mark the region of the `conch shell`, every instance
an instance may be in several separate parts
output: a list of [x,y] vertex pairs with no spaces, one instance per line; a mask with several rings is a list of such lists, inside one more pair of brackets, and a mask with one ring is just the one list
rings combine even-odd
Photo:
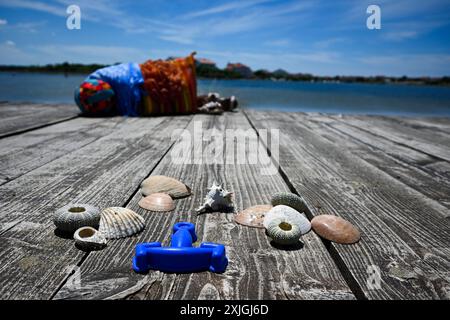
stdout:
[[219,186],[215,181],[212,186],[208,188],[208,192],[204,200],[203,205],[196,209],[196,212],[200,214],[208,211],[213,212],[218,211],[223,209],[226,210],[233,206],[232,199],[232,195],[233,193],[226,190],[220,185]]

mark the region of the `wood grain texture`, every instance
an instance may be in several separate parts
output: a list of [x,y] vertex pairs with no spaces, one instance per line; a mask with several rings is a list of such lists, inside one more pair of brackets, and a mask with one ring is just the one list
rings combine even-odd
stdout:
[[[431,203],[434,199],[436,206],[442,205],[448,209],[450,208],[450,177],[445,173],[430,165],[436,162],[434,159],[424,154],[404,146],[398,145],[390,141],[354,127],[328,116],[316,116],[301,114],[294,114],[292,116],[311,130],[344,149],[349,151],[396,179],[404,183],[410,187],[429,197]],[[442,209],[444,216],[450,216],[450,210]]]
[[[207,188],[215,181],[223,184],[225,188],[234,192],[235,212],[253,205],[268,203],[273,192],[289,190],[276,170],[268,176],[270,160],[262,147],[263,161],[252,164],[237,164],[237,158],[233,157],[234,161],[225,161],[231,153],[230,144],[225,144],[225,153],[214,153],[214,146],[230,136],[222,136],[226,129],[242,129],[237,135],[250,134],[252,138],[250,144],[259,146],[257,137],[242,113],[228,113],[221,116],[196,115],[189,128],[191,136],[198,139],[187,148],[192,157],[183,159],[181,163],[174,163],[173,153],[169,152],[157,166],[152,175],[164,174],[181,180],[192,188],[192,196],[176,201],[176,208],[173,212],[165,213],[148,212],[138,207],[137,202],[142,198],[138,191],[127,206],[146,218],[146,230],[134,238],[109,242],[107,248],[99,252],[92,252],[81,265],[81,287],[72,286],[74,276],[68,279],[68,283],[56,294],[55,299],[94,299],[102,298],[155,299],[355,299],[353,295],[320,239],[312,232],[303,237],[303,245],[287,250],[277,249],[270,244],[263,230],[242,226],[234,223],[233,212],[208,213],[197,216],[193,210],[202,203]],[[131,268],[131,261],[136,243],[159,241],[165,245],[169,244],[172,225],[179,221],[195,222],[199,242],[214,242],[226,244],[229,266],[224,274],[205,272],[190,274],[167,274],[152,270],[147,276],[135,274]],[[253,158],[255,150],[247,149],[238,154]],[[181,139],[171,151],[180,150],[186,140]],[[191,163],[201,155],[203,163]],[[198,129],[201,123],[203,136]],[[217,154],[217,162],[211,160]]]
[[[375,167],[343,146],[316,133],[290,114],[265,112],[247,111],[251,121],[256,128],[279,128],[282,132],[280,139],[280,161],[281,170],[297,192],[306,198],[312,216],[325,213],[338,215],[348,220],[358,227],[362,234],[362,239],[359,243],[349,246],[329,244],[330,251],[338,262],[343,263],[348,272],[354,279],[364,296],[370,299],[448,299],[450,295],[450,271],[449,250],[450,236],[448,219],[439,207],[429,202],[427,197]],[[381,272],[381,287],[375,290],[370,284],[368,270],[369,266],[376,266]],[[351,117],[347,116],[348,121],[352,122]],[[371,123],[365,126],[372,128]]]
[[109,206],[121,206],[134,194],[138,185],[149,173],[171,146],[171,135],[175,129],[185,127],[191,118],[190,116],[164,117],[146,119],[140,118],[127,118],[117,125],[113,133],[29,172],[8,183],[0,186],[0,249],[0,297],[4,299],[49,299],[68,275],[84,257],[85,253],[76,249],[71,239],[65,239],[55,235],[51,216],[56,209],[71,202],[88,203],[103,208]]
[[57,124],[34,130],[18,135],[11,136],[0,140],[0,180],[1,178],[0,184],[10,181],[28,172],[67,154],[82,148],[86,145],[93,142],[102,137],[112,133],[120,122],[124,121],[124,117],[106,118],[84,118],[80,117]]
[[74,105],[56,105],[34,104],[17,104],[7,103],[5,104],[0,104],[0,138],[3,137],[48,125],[67,120],[76,117],[79,113],[78,108]]
[[352,116],[342,115],[339,120],[358,128],[365,130],[401,145],[406,146],[442,160],[450,161],[450,133],[445,131],[423,126],[420,127],[408,125],[404,122],[397,120],[393,117],[367,116]]

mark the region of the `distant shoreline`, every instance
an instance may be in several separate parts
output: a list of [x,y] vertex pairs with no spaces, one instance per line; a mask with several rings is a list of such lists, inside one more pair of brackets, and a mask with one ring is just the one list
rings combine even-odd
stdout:
[[[326,83],[356,83],[379,84],[393,84],[416,85],[450,86],[450,76],[438,77],[407,77],[369,76],[371,77],[357,76],[317,76],[309,74],[293,74],[278,71],[272,72],[264,70],[257,70],[250,76],[245,77],[237,73],[213,67],[198,65],[196,69],[198,79],[246,80],[261,80],[284,81],[296,81]],[[98,69],[109,65],[93,64],[86,65],[82,64],[75,64],[64,63],[41,66],[26,66],[0,65],[0,72],[37,73],[75,75],[88,75]]]

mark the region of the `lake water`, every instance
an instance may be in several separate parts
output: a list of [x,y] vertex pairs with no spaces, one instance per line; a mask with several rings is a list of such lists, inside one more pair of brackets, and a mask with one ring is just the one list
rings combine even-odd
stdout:
[[[247,80],[198,80],[199,93],[217,92],[224,96],[236,95],[241,107],[270,110],[291,111],[305,111],[339,113],[380,114],[443,116],[450,116],[450,88],[433,86],[393,85],[359,84],[296,82],[280,81]],[[0,72],[0,101],[38,102],[45,103],[73,103],[73,91],[81,83],[85,76],[79,75],[41,74]]]

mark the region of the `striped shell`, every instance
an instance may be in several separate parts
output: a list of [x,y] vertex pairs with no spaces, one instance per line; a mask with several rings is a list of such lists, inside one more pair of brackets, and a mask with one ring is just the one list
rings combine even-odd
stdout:
[[284,205],[277,205],[270,210],[265,216],[263,224],[267,230],[269,224],[273,219],[280,218],[286,218],[301,229],[302,234],[308,233],[311,229],[311,224],[309,220],[305,216],[294,209],[288,206]]
[[101,212],[101,216],[99,230],[105,237],[107,239],[114,239],[126,237],[131,236],[143,230],[145,226],[145,222],[144,218],[133,211],[127,208],[119,207],[110,207],[105,209]]
[[154,193],[141,199],[138,203],[141,208],[152,211],[171,211],[175,209],[175,204],[173,200],[168,194],[162,193]]
[[272,219],[268,225],[267,230],[266,229],[267,234],[275,243],[283,245],[291,245],[297,243],[302,235],[302,232],[298,225],[292,222],[289,218],[285,217],[277,217],[279,218]]
[[275,194],[274,194],[271,199],[271,204],[274,206],[281,205],[285,205],[291,207],[300,212],[305,212],[307,208],[307,207],[303,199],[297,195],[292,193],[280,192]]
[[71,233],[80,228],[86,226],[94,227],[94,228],[98,227],[100,219],[100,213],[99,209],[93,206],[86,204],[69,204],[61,208],[56,211],[53,216],[53,221],[56,227],[61,231]]
[[272,205],[257,205],[248,208],[240,212],[234,216],[234,220],[238,223],[245,226],[259,228],[264,228],[263,222],[265,214],[272,209]]
[[173,178],[165,176],[158,175],[156,176],[151,176],[143,181],[141,184],[141,191],[144,196],[147,196],[154,193],[165,193],[169,195],[174,199],[178,198],[182,198],[191,195],[191,189],[183,183]]
[[100,250],[106,247],[107,241],[103,234],[99,232],[95,229],[91,227],[81,227],[75,231],[74,235],[74,239],[77,247],[83,250],[87,251],[96,250]]

